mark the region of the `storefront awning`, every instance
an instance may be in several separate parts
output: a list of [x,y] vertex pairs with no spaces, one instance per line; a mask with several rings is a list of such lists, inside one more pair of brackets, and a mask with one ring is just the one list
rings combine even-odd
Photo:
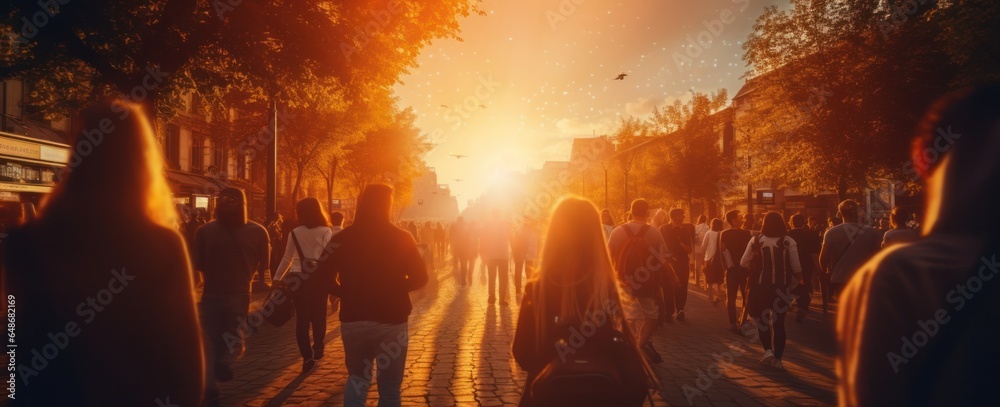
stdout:
[[233,179],[228,181],[230,186],[242,189],[244,190],[247,196],[256,195],[264,195],[265,191],[261,188],[248,182],[240,180]]
[[16,183],[0,182],[0,191],[20,192],[41,193],[48,193],[52,190],[52,186],[42,185],[28,184]]
[[172,189],[175,194],[193,194],[214,196],[225,186],[209,177],[187,172],[176,170],[166,170],[165,174]]

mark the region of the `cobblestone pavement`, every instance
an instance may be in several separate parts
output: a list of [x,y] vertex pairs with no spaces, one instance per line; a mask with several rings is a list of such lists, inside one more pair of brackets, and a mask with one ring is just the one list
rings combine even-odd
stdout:
[[[761,347],[745,337],[729,332],[724,303],[713,307],[704,292],[692,285],[688,301],[686,321],[666,324],[655,332],[653,343],[666,360],[655,367],[662,385],[655,397],[656,405],[740,406],[835,405],[833,316],[814,311],[805,324],[798,324],[790,317],[788,323],[788,342],[784,359],[785,372],[760,365]],[[458,288],[442,270],[440,282],[413,294],[414,309],[410,319],[410,338],[402,393],[404,406],[516,406],[526,377],[509,355],[518,308],[514,300],[509,307],[488,306],[485,284],[477,268],[471,288]],[[235,380],[221,385],[223,405],[275,406],[280,405],[341,405],[348,375],[343,363],[343,348],[336,314],[329,317],[326,355],[312,372],[303,375],[294,336],[294,321],[279,328],[265,326],[249,337],[245,356],[235,365]],[[368,405],[377,405],[377,387],[373,382]]]

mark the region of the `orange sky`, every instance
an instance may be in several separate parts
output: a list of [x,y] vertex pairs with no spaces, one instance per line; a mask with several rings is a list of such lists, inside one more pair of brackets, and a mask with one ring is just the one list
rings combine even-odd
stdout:
[[[667,101],[687,96],[690,89],[707,93],[724,87],[732,95],[743,82],[739,79],[745,70],[742,47],[755,19],[767,5],[786,3],[776,0],[665,0],[617,1],[595,0],[487,0],[481,5],[487,16],[472,16],[462,21],[462,41],[440,40],[425,49],[418,60],[420,64],[395,87],[403,106],[412,106],[418,114],[418,124],[437,147],[426,157],[429,166],[436,168],[440,183],[450,185],[462,208],[497,180],[496,172],[536,169],[546,160],[567,161],[572,138],[609,133],[621,114],[646,115]],[[623,82],[612,79],[621,72],[629,75]],[[466,154],[470,158],[456,159],[448,154]]]

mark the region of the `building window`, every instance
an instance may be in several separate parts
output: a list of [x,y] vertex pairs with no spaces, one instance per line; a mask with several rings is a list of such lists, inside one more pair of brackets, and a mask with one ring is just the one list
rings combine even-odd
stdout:
[[247,172],[247,163],[248,157],[238,151],[236,157],[237,161],[236,166],[237,178],[242,179],[248,179]]
[[191,168],[192,172],[204,170],[204,137],[201,135],[196,133],[192,133],[191,142]]
[[213,143],[212,153],[213,157],[213,164],[216,168],[216,170],[223,173],[228,172],[228,155],[226,149],[222,147],[219,143]]
[[180,130],[178,126],[172,124],[168,124],[165,131],[166,133],[164,141],[164,146],[166,162],[168,168],[176,169],[180,167]]

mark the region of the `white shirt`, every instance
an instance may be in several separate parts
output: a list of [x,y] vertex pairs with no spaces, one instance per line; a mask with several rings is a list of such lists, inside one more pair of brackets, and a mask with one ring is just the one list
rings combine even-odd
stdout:
[[292,235],[293,233],[298,241],[304,255],[310,258],[316,259],[320,258],[327,244],[334,235],[342,230],[341,226],[332,228],[322,226],[309,229],[305,226],[299,226],[292,230],[289,235],[284,253],[281,262],[276,270],[274,281],[280,281],[290,272],[296,273],[302,271],[301,262]]
[[[705,234],[710,231],[709,225],[705,223],[701,223],[695,226],[695,242],[703,242]],[[696,254],[699,253],[704,253],[705,248],[701,245],[696,245],[694,249]]]
[[703,259],[707,261],[711,260],[718,248],[721,231],[710,231],[705,232],[700,247],[700,252],[704,253]]

